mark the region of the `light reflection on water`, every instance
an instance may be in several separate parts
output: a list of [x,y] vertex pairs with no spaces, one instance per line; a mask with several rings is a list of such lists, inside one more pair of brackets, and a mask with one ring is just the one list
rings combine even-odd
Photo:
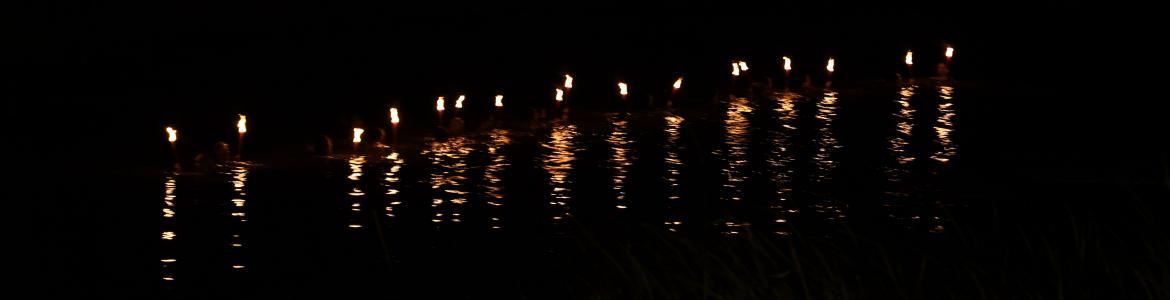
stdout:
[[463,211],[462,207],[466,202],[468,193],[464,186],[467,179],[466,174],[468,169],[467,162],[467,157],[471,150],[469,146],[470,141],[463,137],[454,137],[444,141],[435,141],[431,143],[431,147],[423,153],[432,161],[431,168],[432,206],[434,213],[431,221],[438,225],[445,222],[450,223],[461,223],[463,219]]
[[242,228],[247,220],[245,212],[247,194],[245,190],[249,170],[249,166],[245,163],[237,163],[232,165],[227,174],[231,176],[231,180],[233,187],[233,196],[231,210],[231,214],[238,222],[233,227],[232,239],[230,245],[233,250],[235,257],[235,261],[231,267],[235,270],[244,269],[245,266],[243,262],[242,255],[244,244],[241,236],[242,232]]
[[[553,127],[548,138],[541,146],[548,151],[541,161],[543,169],[549,174],[549,182],[552,189],[551,196],[552,215],[550,219],[557,223],[572,216],[569,208],[571,190],[568,176],[575,158],[575,152],[574,140],[578,134],[575,125],[567,124],[561,124]],[[615,189],[619,189],[619,182],[615,178]]]
[[365,193],[361,188],[361,178],[363,174],[362,169],[366,161],[365,156],[359,155],[355,155],[349,158],[348,163],[350,170],[350,174],[347,178],[350,182],[352,190],[348,193],[351,213],[348,228],[357,229],[364,227],[360,222],[361,208],[361,201],[364,197]]
[[953,120],[956,114],[953,105],[954,87],[947,85],[939,85],[938,89],[940,100],[937,107],[939,114],[934,126],[934,131],[936,132],[939,145],[938,150],[930,158],[941,164],[948,164],[957,151],[954,143],[951,138],[951,134],[954,128]]
[[496,230],[502,229],[503,223],[503,202],[504,196],[502,176],[504,171],[509,165],[506,154],[502,149],[511,142],[508,136],[509,132],[504,129],[493,129],[489,134],[489,140],[487,146],[487,150],[491,160],[488,166],[485,167],[484,177],[487,193],[487,199],[488,209],[491,215],[488,223],[491,229]]
[[[826,90],[817,104],[817,111],[816,118],[818,122],[818,134],[817,149],[814,159],[816,163],[816,171],[814,175],[814,181],[823,184],[831,181],[835,170],[838,164],[836,160],[839,154],[841,146],[836,137],[835,128],[838,105],[837,92],[830,90]],[[829,198],[818,202],[814,205],[816,212],[828,220],[836,220],[844,217],[843,205],[835,199]]]
[[[749,145],[749,136],[750,123],[747,116],[753,111],[748,98],[736,97],[732,96],[728,102],[724,122],[724,148],[715,154],[722,156],[725,165],[721,173],[725,179],[720,197],[723,202],[740,202],[743,198],[743,187],[748,175],[746,169],[748,163],[747,152]],[[749,223],[738,221],[735,215],[728,215],[722,233],[729,235],[739,234],[744,226],[749,226]]]
[[681,196],[680,181],[682,161],[680,158],[680,151],[684,149],[679,142],[681,138],[680,128],[684,118],[673,115],[668,115],[664,117],[666,124],[665,131],[667,134],[665,162],[666,170],[665,178],[667,183],[667,201],[668,210],[665,224],[668,229],[673,232],[677,232],[683,223],[679,200],[680,201]]
[[164,178],[164,190],[161,227],[162,230],[161,235],[163,254],[160,261],[161,265],[162,280],[167,282],[175,280],[174,271],[174,266],[177,261],[174,255],[175,241],[176,235],[175,230],[176,224],[175,220],[176,210],[175,202],[176,198],[175,192],[177,187],[176,174],[167,174]]
[[395,218],[395,209],[403,203],[399,197],[400,176],[399,173],[405,161],[398,152],[396,148],[391,148],[390,153],[385,157],[390,166],[384,171],[384,179],[381,184],[386,191],[385,194],[386,200],[385,215],[389,218]]
[[791,216],[800,211],[792,202],[792,195],[793,155],[789,147],[789,139],[796,131],[797,114],[795,102],[799,99],[798,95],[790,93],[779,93],[777,97],[777,106],[774,110],[778,120],[777,132],[771,135],[769,143],[772,151],[769,156],[768,162],[773,174],[772,180],[776,194],[776,200],[770,207],[775,215],[776,233],[786,235],[792,233],[787,225]]
[[613,189],[616,194],[617,203],[616,207],[619,209],[626,209],[628,204],[625,200],[627,175],[632,162],[629,156],[631,142],[628,138],[628,122],[622,117],[616,116],[609,119],[612,125],[612,130],[610,134],[606,139],[610,146],[611,151],[611,155],[609,163],[613,171]]

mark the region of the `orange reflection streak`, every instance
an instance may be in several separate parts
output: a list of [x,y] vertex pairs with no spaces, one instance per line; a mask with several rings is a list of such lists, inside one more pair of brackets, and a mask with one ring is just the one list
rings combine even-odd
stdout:
[[[818,135],[819,135],[817,152],[814,157],[817,167],[814,181],[818,183],[826,183],[833,179],[832,175],[837,166],[836,157],[841,147],[833,130],[837,113],[837,93],[832,91],[826,91],[817,104],[817,112],[816,117],[819,122]],[[840,205],[833,200],[827,200],[813,205],[818,213],[822,214],[829,220],[835,220],[844,217],[843,211]]]
[[398,195],[400,192],[398,188],[400,177],[399,173],[405,161],[396,150],[395,148],[391,148],[391,152],[386,159],[390,166],[384,173],[384,178],[382,185],[386,190],[385,194],[387,199],[387,204],[385,208],[385,212],[386,216],[391,218],[395,217],[395,209],[402,203]]
[[496,230],[502,229],[503,223],[502,219],[503,213],[502,209],[504,196],[502,176],[505,170],[509,166],[503,147],[510,143],[507,130],[503,129],[493,129],[489,134],[490,140],[487,145],[488,153],[491,158],[490,164],[485,168],[484,177],[486,182],[487,198],[487,202],[493,215],[490,219],[489,225],[491,229]]
[[939,145],[939,149],[930,157],[940,164],[947,164],[955,154],[957,149],[950,135],[954,129],[953,121],[956,115],[953,106],[953,101],[954,87],[946,85],[939,85],[939,90],[940,100],[937,107],[939,112],[939,116],[934,125],[934,131],[936,132]]
[[669,115],[665,117],[667,138],[665,148],[667,149],[665,158],[667,189],[668,207],[674,207],[668,214],[665,224],[668,229],[673,232],[677,232],[682,225],[681,214],[678,207],[681,196],[680,178],[682,162],[680,158],[680,154],[681,146],[679,142],[681,135],[680,129],[683,118],[677,116]]
[[[731,97],[727,104],[724,122],[725,131],[723,148],[714,153],[723,160],[725,164],[721,171],[725,179],[722,185],[723,191],[719,199],[727,205],[734,205],[740,202],[744,197],[743,185],[748,176],[746,168],[748,163],[747,153],[749,145],[749,129],[750,123],[748,117],[754,110],[748,98]],[[723,224],[723,234],[728,235],[739,234],[747,223],[738,222],[733,215],[728,217],[728,221]]]
[[167,281],[172,281],[175,279],[173,269],[177,259],[172,256],[174,253],[170,250],[175,246],[173,241],[176,237],[175,229],[176,225],[174,220],[176,211],[176,206],[175,206],[177,182],[174,174],[169,174],[164,177],[164,192],[162,212],[162,223],[161,239],[165,250],[160,261],[162,270],[161,271],[162,280]]
[[[791,186],[792,180],[792,154],[788,147],[788,137],[792,136],[796,130],[797,113],[795,107],[796,95],[787,93],[780,93],[777,98],[778,104],[774,111],[776,112],[781,125],[776,133],[772,135],[770,141],[772,152],[768,161],[770,169],[774,171],[772,179],[777,194],[775,202],[770,207],[776,215],[775,224],[786,224],[791,215],[798,213],[800,209],[790,204],[792,190]],[[783,235],[791,234],[790,228],[783,226],[777,226],[775,233]]]
[[350,157],[347,163],[350,170],[350,174],[347,178],[351,184],[351,189],[348,195],[350,199],[350,208],[351,214],[348,226],[346,227],[355,229],[364,227],[359,222],[361,210],[361,201],[366,194],[361,188],[361,178],[364,174],[362,169],[366,162],[365,156],[359,155],[355,155]]
[[432,142],[430,148],[424,152],[432,161],[431,182],[433,197],[431,202],[435,212],[432,222],[438,224],[444,222],[458,223],[462,222],[461,206],[466,203],[466,199],[468,192],[464,190],[464,183],[467,179],[466,174],[468,167],[466,159],[471,150],[468,145],[469,141],[463,137],[457,137],[440,142]]
[[613,190],[615,191],[618,202],[616,208],[623,209],[627,208],[625,201],[625,184],[629,166],[632,164],[629,157],[629,145],[631,142],[627,139],[628,134],[627,121],[618,117],[611,117],[612,130],[606,140],[610,147],[611,151],[611,155],[609,163],[613,171]]
[[541,161],[542,167],[549,175],[549,183],[552,188],[551,197],[552,214],[551,218],[555,223],[571,217],[569,207],[571,189],[568,175],[575,157],[574,139],[577,135],[576,126],[569,124],[561,124],[553,127],[547,140],[540,145],[548,152],[544,154]]

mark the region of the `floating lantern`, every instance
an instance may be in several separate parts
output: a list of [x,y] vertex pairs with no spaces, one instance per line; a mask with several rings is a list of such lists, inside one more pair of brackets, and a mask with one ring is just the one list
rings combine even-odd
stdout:
[[731,63],[732,67],[732,75],[735,76],[739,76],[740,74],[740,70],[739,65],[735,62],[733,62]]
[[912,51],[907,51],[905,57],[905,64],[908,66],[912,66],[913,64],[913,55]]
[[171,127],[166,127],[165,129],[168,134],[168,141],[172,143],[173,145],[177,140],[177,130],[176,130]]
[[628,95],[628,89],[627,84],[623,82],[619,82],[618,84],[619,90],[619,94],[623,96],[623,97],[627,95]]
[[504,107],[503,106],[503,95],[496,95],[495,98],[495,104],[494,102],[495,107],[500,108]]
[[566,90],[573,88],[573,77],[567,74],[565,74],[564,77],[565,78],[563,86]]
[[359,143],[361,143],[362,139],[361,137],[364,132],[364,129],[360,128],[353,128],[353,139],[352,141],[355,151],[358,147]]
[[460,95],[457,99],[455,103],[455,108],[462,108],[463,106],[462,104],[465,99],[465,97],[464,95]]
[[397,108],[390,108],[389,117],[390,115],[390,121],[393,125],[397,125],[400,121],[400,120]]
[[441,113],[441,112],[445,110],[445,102],[444,97],[441,96],[437,98],[436,105],[436,110]]
[[826,65],[826,69],[829,73],[831,75],[835,70],[835,59],[833,58],[829,58],[827,63]]
[[679,76],[673,84],[672,86],[674,91],[676,91],[680,89],[682,84],[683,78],[683,77]]
[[564,100],[564,90],[558,88],[557,87],[555,95],[555,100],[559,102]]
[[945,52],[945,56],[948,63],[951,61],[954,52],[954,48],[950,46],[947,46]]
[[244,136],[247,131],[246,124],[247,120],[245,115],[239,114],[239,119],[237,123],[238,135],[237,153],[236,157],[238,159],[242,157],[242,152]]
[[748,66],[745,61],[740,61],[739,60],[738,65],[741,71],[749,71]]
[[787,72],[791,71],[792,67],[791,66],[791,60],[789,57],[785,56],[782,57],[783,61],[783,69]]

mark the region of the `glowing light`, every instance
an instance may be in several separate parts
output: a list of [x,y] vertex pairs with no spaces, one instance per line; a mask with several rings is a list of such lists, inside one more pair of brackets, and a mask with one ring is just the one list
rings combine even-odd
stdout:
[[569,89],[573,88],[573,77],[567,74],[564,75],[565,78],[564,83],[563,85],[565,89]]
[[397,108],[390,108],[390,122],[393,124],[397,124],[401,121],[400,120]]
[[445,110],[444,104],[445,102],[444,97],[439,96],[436,102],[436,110],[440,112]]
[[177,130],[176,130],[171,127],[166,127],[166,129],[165,129],[168,134],[168,141],[173,143],[177,141]]
[[628,89],[627,84],[623,82],[619,82],[618,84],[619,90],[619,94],[623,96],[627,95],[628,93]]
[[673,89],[677,90],[681,88],[683,77],[679,77],[673,84]]
[[353,128],[353,143],[359,143],[363,140],[362,139],[361,137],[364,132],[364,129],[360,128]]
[[735,76],[739,76],[740,74],[740,69],[739,65],[735,62],[733,62],[731,63],[732,67],[732,75]]
[[739,61],[738,64],[739,68],[743,71],[747,71],[749,70],[748,66],[745,61]]
[[905,57],[905,64],[908,65],[913,65],[913,55],[912,51],[907,51]]
[[494,103],[496,107],[503,107],[503,95],[496,95],[495,98],[495,103]]
[[945,52],[945,57],[948,59],[952,58],[954,50],[954,48],[949,46],[947,46]]
[[829,72],[834,72],[835,70],[835,59],[833,58],[829,58],[826,66],[826,70]]
[[246,133],[247,131],[246,122],[247,120],[245,115],[239,114],[239,119],[237,123],[238,133]]
[[558,101],[563,101],[564,91],[564,90],[563,90],[559,88],[556,89],[555,100]]
[[782,57],[783,61],[783,67],[785,71],[791,71],[792,67],[791,66],[791,60],[789,57],[785,56]]
[[455,103],[455,107],[458,108],[462,108],[463,106],[462,104],[465,99],[465,97],[464,95],[460,95],[457,99]]

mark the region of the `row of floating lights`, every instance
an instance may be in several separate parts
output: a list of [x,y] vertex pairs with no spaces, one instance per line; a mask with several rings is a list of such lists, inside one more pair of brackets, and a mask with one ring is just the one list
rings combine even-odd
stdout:
[[[564,97],[573,87],[573,77],[565,73],[562,88],[556,88],[555,99],[558,103],[564,101]],[[247,131],[246,122],[246,115],[240,114],[237,124],[239,139],[237,156],[241,155],[244,137]],[[176,143],[178,139],[178,130],[169,126],[165,128],[177,166],[178,166],[178,155]],[[740,76],[742,71],[748,71],[749,67],[745,61],[732,61],[732,75],[736,77]],[[396,133],[400,119],[397,107],[391,107],[389,113],[392,129]],[[353,128],[353,142],[355,149],[361,142],[365,130],[361,128]],[[792,67],[792,60],[786,56],[782,56],[782,64],[786,77],[790,74]],[[835,71],[835,58],[829,57],[825,66],[829,78]],[[628,94],[628,85],[624,82],[617,82],[619,94],[624,100]],[[440,117],[445,109],[445,98],[441,96],[436,101],[436,110]],[[677,92],[682,87],[683,77],[679,76],[672,84],[672,92]],[[904,58],[904,63],[909,67],[913,65],[913,51],[907,51]],[[951,62],[954,52],[954,47],[947,46],[944,53],[947,62]],[[503,107],[503,95],[495,95],[494,100],[494,105],[498,110]],[[456,109],[461,109],[466,95],[459,95],[454,104]]]

